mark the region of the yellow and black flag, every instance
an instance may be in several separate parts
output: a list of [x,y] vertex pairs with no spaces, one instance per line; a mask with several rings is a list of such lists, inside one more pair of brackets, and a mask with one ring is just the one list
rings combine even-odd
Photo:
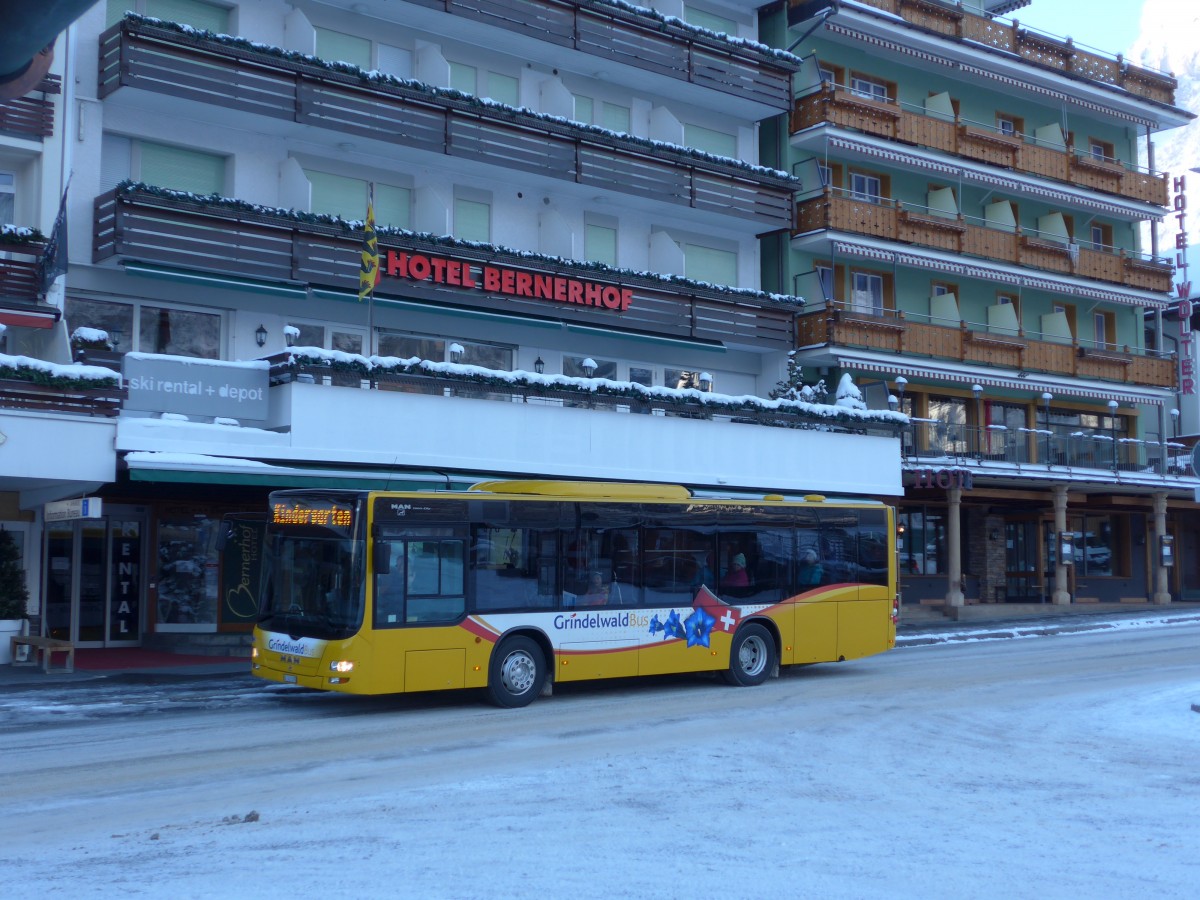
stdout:
[[368,190],[368,201],[361,257],[358,299],[361,301],[371,295],[379,279],[379,270],[380,260],[375,228],[374,205],[374,186],[372,182]]

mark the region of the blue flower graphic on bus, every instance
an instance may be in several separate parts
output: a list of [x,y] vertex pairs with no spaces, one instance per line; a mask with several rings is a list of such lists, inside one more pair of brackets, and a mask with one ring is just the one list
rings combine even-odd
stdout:
[[702,607],[696,607],[684,622],[687,643],[687,647],[699,646],[710,647],[710,635],[716,620]]

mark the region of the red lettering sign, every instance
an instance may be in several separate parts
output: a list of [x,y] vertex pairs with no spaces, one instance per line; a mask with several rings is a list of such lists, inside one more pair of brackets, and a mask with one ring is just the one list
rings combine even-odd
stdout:
[[562,276],[522,271],[485,264],[473,268],[469,262],[423,254],[388,250],[384,270],[387,277],[444,284],[491,293],[591,307],[611,311],[626,311],[632,303],[633,289]]

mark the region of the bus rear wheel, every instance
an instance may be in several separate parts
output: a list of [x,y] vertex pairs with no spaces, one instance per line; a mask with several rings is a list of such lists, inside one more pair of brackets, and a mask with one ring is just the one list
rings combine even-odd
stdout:
[[723,675],[729,684],[737,686],[754,686],[762,684],[776,668],[776,647],[770,632],[760,624],[750,623],[737,630],[732,643],[729,670]]
[[495,705],[506,708],[516,708],[526,706],[541,693],[546,676],[546,668],[544,654],[536,642],[526,637],[516,636],[504,640],[493,653],[490,665],[487,689],[488,697]]

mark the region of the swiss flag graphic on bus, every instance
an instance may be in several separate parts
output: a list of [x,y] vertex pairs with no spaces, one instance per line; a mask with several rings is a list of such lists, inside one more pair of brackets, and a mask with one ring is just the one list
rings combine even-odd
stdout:
[[740,617],[740,613],[738,609],[727,604],[714,594],[705,586],[701,586],[697,592],[693,604],[693,609],[703,609],[714,621],[712,630],[730,633],[734,632]]

